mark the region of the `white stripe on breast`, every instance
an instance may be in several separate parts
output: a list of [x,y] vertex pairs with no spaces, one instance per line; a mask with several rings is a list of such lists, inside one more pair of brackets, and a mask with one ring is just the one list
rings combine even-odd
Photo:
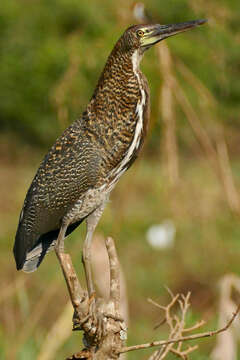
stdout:
[[141,135],[143,127],[143,115],[144,107],[146,100],[146,95],[144,90],[142,84],[138,71],[139,63],[141,59],[141,57],[137,49],[135,51],[132,56],[132,61],[134,74],[136,75],[141,93],[141,97],[140,101],[138,101],[136,108],[136,112],[138,116],[137,124],[136,124],[134,136],[132,142],[120,164],[115,168],[111,171],[110,177],[114,176],[112,181],[109,185],[111,190],[115,184],[118,180],[124,171],[124,168],[131,158],[133,153],[134,153],[134,150],[138,148],[140,143]]

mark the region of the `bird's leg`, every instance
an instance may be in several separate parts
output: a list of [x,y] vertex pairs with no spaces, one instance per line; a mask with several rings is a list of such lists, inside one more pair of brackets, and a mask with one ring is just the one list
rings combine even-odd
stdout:
[[[86,314],[88,313],[88,306],[87,295],[85,291],[83,291],[79,282],[74,268],[71,259],[70,255],[64,252],[64,241],[67,228],[70,222],[66,219],[64,219],[61,226],[57,240],[55,246],[55,252],[59,261],[62,270],[67,286],[70,298],[74,309],[73,322],[73,329],[76,330],[82,329],[82,325],[86,323],[90,316]],[[86,299],[86,307],[84,304]]]
[[91,263],[91,242],[93,234],[101,216],[104,209],[104,204],[102,204],[90,215],[88,217],[86,221],[87,225],[87,234],[84,242],[83,249],[83,257],[82,259],[84,267],[89,297],[89,299],[92,299],[94,295],[94,287],[92,278]]
[[56,242],[55,247],[55,251],[58,257],[59,259],[59,256],[58,256],[60,253],[64,253],[64,243],[65,235],[67,228],[69,224],[68,222],[63,222],[60,229]]
[[55,246],[55,252],[59,261],[60,265],[64,275],[65,279],[68,285],[68,280],[66,277],[67,275],[65,267],[64,258],[65,255],[64,250],[64,241],[67,228],[69,224],[69,221],[63,221],[57,238]]

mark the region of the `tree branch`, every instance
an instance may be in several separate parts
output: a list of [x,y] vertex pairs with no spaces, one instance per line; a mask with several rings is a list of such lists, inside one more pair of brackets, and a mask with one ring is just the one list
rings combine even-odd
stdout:
[[157,346],[163,346],[174,343],[178,343],[180,342],[194,340],[209,337],[215,336],[216,335],[227,330],[231,325],[234,320],[239,313],[240,311],[240,304],[239,304],[236,310],[233,314],[231,318],[225,326],[217,330],[200,333],[187,336],[181,337],[177,339],[167,340],[148,342],[150,343],[141,344],[127,347],[123,347],[120,352],[121,353],[129,352],[135,350],[146,349]]
[[[119,359],[120,355],[131,351],[156,347],[161,347],[153,353],[149,360],[163,360],[170,352],[182,359],[188,359],[188,355],[197,349],[197,345],[183,349],[183,342],[214,336],[225,331],[230,327],[240,310],[240,304],[230,319],[225,326],[217,330],[184,336],[184,334],[189,333],[204,325],[204,321],[200,321],[190,327],[186,327],[186,316],[190,306],[190,291],[187,295],[179,294],[175,295],[167,288],[171,298],[169,304],[165,306],[161,305],[150,299],[148,301],[165,313],[164,319],[161,323],[166,323],[169,328],[169,335],[167,340],[154,341],[148,343],[131,346],[123,346],[127,336],[126,327],[123,320],[120,316],[120,267],[113,239],[107,237],[105,244],[109,260],[110,286],[109,298],[105,300],[96,296],[90,298],[80,285],[69,254],[60,254],[62,266],[62,270],[66,281],[72,305],[74,309],[73,330],[82,330],[84,333],[84,342],[85,348],[68,359],[103,360],[112,360]],[[180,314],[172,313],[177,305]]]

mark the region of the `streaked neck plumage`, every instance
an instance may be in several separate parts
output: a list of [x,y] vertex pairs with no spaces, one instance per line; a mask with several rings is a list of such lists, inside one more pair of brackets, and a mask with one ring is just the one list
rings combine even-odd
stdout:
[[121,47],[118,42],[109,56],[96,88],[85,113],[87,126],[106,154],[106,162],[109,164],[108,169],[108,173],[115,183],[121,175],[132,163],[136,157],[141,147],[146,131],[148,116],[148,101],[149,95],[147,82],[139,67],[142,55],[139,49],[135,49],[132,51],[122,51]]

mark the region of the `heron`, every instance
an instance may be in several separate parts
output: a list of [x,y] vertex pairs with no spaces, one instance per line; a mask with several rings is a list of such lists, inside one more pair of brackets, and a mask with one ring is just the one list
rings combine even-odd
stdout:
[[[130,167],[137,158],[142,147],[146,136],[148,126],[150,107],[148,83],[139,66],[145,51],[165,39],[203,24],[207,21],[203,19],[168,25],[153,24],[133,25],[128,28],[118,40],[108,58],[105,66],[92,96],[82,115],[65,130],[48,152],[39,167],[27,193],[20,216],[14,247],[14,253],[17,269],[27,272],[35,271],[49,251],[54,249],[57,255],[64,252],[64,239],[71,233],[85,220],[87,227],[86,236],[83,246],[83,261],[86,277],[88,293],[93,294],[93,283],[91,269],[91,241],[96,227],[102,214],[111,192],[120,178]],[[60,263],[62,258],[58,256]]]

